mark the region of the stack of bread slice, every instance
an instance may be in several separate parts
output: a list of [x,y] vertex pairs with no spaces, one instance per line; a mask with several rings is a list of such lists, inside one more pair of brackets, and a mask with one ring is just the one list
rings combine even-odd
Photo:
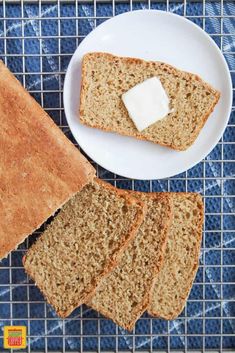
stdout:
[[153,316],[169,319],[177,317],[183,309],[197,271],[199,258],[203,219],[203,205],[201,196],[195,193],[145,193],[120,190],[102,181],[95,179],[65,204],[43,234],[29,250],[24,259],[24,266],[27,272],[35,281],[48,301],[55,309],[59,317],[66,317],[78,306],[84,302],[127,330],[132,330],[136,322],[146,309]]

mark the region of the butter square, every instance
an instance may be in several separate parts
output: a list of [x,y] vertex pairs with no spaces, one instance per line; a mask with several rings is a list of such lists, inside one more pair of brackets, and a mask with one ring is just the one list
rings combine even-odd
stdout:
[[152,77],[133,87],[121,96],[130,117],[138,130],[138,131],[142,131],[159,120],[167,116],[170,112],[169,105],[169,99],[162,85],[160,80],[156,77]]

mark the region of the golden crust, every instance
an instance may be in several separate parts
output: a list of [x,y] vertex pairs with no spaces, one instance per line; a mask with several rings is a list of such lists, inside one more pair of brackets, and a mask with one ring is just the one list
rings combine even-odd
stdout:
[[36,229],[71,197],[85,185],[95,177],[95,170],[54,123],[47,114],[22,86],[18,80],[14,77],[0,60],[0,190],[0,259],[4,257]]

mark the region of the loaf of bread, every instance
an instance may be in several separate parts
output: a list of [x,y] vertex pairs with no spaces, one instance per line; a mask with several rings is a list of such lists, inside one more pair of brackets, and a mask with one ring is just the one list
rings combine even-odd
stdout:
[[0,259],[4,257],[44,222],[73,195],[94,178],[95,170],[90,164],[65,136],[43,109],[27,92],[0,60]]
[[27,272],[35,281],[49,303],[53,306],[60,317],[66,317],[77,307],[87,301],[96,288],[102,277],[114,268],[128,243],[135,235],[144,217],[144,204],[110,185],[97,179],[92,183],[86,186],[64,205],[62,209],[35,244],[29,250],[24,260],[24,266]]
[[193,193],[170,193],[173,203],[173,221],[170,230],[162,269],[156,277],[152,298],[148,310],[150,315],[159,317],[170,320],[175,318],[180,314],[184,307],[187,298],[191,289],[198,267],[200,251],[200,245],[202,236],[203,214],[203,203],[200,195]]
[[147,205],[147,212],[144,220],[136,236],[129,244],[124,253],[118,266],[105,278],[101,282],[92,298],[87,304],[115,322],[119,325],[129,330],[133,328],[136,321],[146,309],[150,302],[151,293],[153,288],[153,282],[162,265],[172,214],[171,199],[169,195],[165,194],[134,193],[130,192],[131,197],[133,195],[139,200],[144,201]]
[[[106,53],[89,53],[84,56],[82,66],[82,79],[80,99],[80,122],[88,126],[129,136],[148,141],[175,149],[180,151],[185,150],[193,144],[200,132],[210,114],[213,110],[220,97],[220,93],[196,75],[181,71],[167,64],[159,62],[149,62],[139,59],[123,57],[119,57]],[[155,76],[159,78],[169,98],[171,113],[166,117],[158,121],[141,132],[138,132],[125,107],[120,96],[131,88],[149,78]]]

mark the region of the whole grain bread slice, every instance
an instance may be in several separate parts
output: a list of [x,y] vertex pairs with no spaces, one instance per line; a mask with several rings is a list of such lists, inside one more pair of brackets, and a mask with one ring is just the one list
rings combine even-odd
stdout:
[[0,259],[6,257],[9,252],[17,247],[30,234],[35,230],[52,215],[70,198],[95,177],[95,170],[79,151],[65,136],[48,115],[23,87],[4,64],[0,60],[0,192]]
[[148,311],[150,315],[159,317],[170,320],[176,318],[182,311],[192,286],[198,267],[200,251],[200,245],[202,236],[203,214],[203,204],[201,196],[195,193],[170,193],[173,203],[173,221],[170,229],[167,246],[162,268],[156,277],[151,303],[149,304]]
[[35,281],[49,303],[53,306],[60,317],[66,317],[77,307],[86,301],[96,288],[102,277],[104,276],[116,266],[122,253],[130,240],[133,238],[143,219],[144,213],[144,204],[110,185],[98,179],[86,186],[70,200],[66,204],[48,227],[44,233],[30,249],[24,259],[24,266],[26,271]]
[[[179,70],[167,64],[159,62],[149,62],[139,59],[115,56],[107,53],[89,53],[84,56],[82,64],[82,80],[80,98],[80,122],[88,126],[108,131],[116,132],[120,134],[134,137],[138,139],[147,140],[177,150],[185,150],[193,144],[219,99],[220,93],[196,75]],[[170,100],[171,113],[166,117],[158,121],[141,132],[138,132],[125,107],[121,99],[121,95],[137,84],[142,82],[147,79],[155,76],[159,78]]]
[[166,194],[156,194],[129,192],[129,194],[142,201],[147,204],[147,212],[144,220],[136,236],[129,244],[124,253],[118,266],[105,278],[101,282],[92,298],[87,304],[115,322],[123,328],[130,330],[134,327],[136,321],[146,309],[149,304],[154,280],[162,265],[172,213],[171,204],[171,198]]

